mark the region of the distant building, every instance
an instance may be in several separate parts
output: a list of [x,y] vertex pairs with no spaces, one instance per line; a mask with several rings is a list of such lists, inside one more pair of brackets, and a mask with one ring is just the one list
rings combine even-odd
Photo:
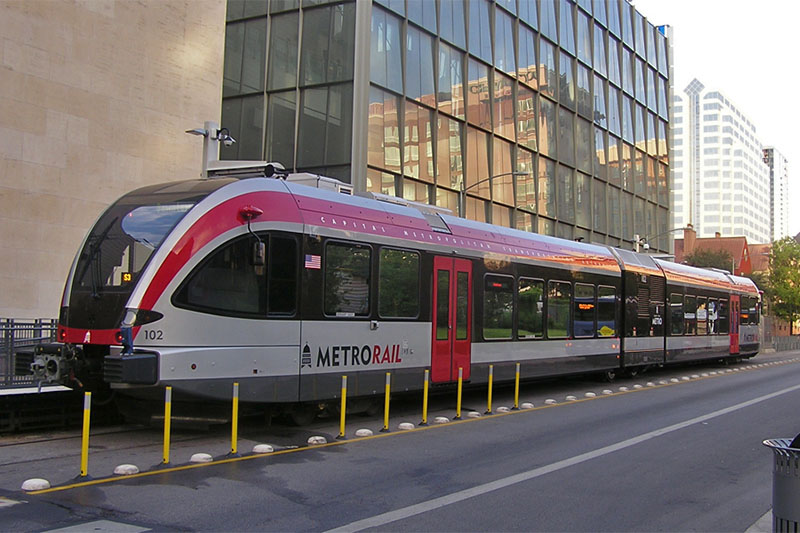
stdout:
[[668,38],[627,1],[607,0],[363,0],[293,0],[250,2],[228,1],[222,122],[240,142],[221,151],[226,158],[280,161],[289,169],[321,173],[352,183],[356,191],[378,192],[445,207],[458,214],[461,192],[465,191],[465,217],[559,237],[631,247],[634,233],[648,238],[652,250],[669,251],[669,170],[667,133],[669,129],[670,69]]
[[675,93],[673,112],[673,190],[672,227],[680,227],[692,224],[700,238],[707,238],[719,233],[724,237],[745,236],[752,243],[766,243],[772,240],[770,200],[770,170],[765,162],[761,143],[757,137],[755,125],[720,92],[708,90],[695,78],[681,94]]
[[787,159],[774,147],[763,148],[764,162],[768,165],[770,174],[770,212],[771,234],[772,240],[778,240],[789,235],[789,171]]
[[674,243],[675,253],[675,261],[679,263],[685,261],[686,257],[700,250],[716,252],[720,251],[727,252],[731,258],[731,264],[726,270],[736,275],[750,275],[754,270],[747,238],[743,236],[731,237],[723,237],[717,232],[713,238],[697,238],[695,230],[688,226],[684,231],[684,239],[675,239]]

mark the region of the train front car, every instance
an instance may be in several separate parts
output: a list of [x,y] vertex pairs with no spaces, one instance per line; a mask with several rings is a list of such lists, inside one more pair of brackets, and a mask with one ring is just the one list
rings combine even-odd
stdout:
[[739,315],[738,338],[733,340],[737,345],[739,355],[744,358],[754,357],[760,349],[760,314],[761,307],[759,290],[751,279],[739,276],[729,275],[733,288],[734,295],[738,295],[738,306],[736,310]]
[[97,390],[107,388],[103,381],[103,360],[114,351],[120,351],[124,342],[122,325],[126,317],[136,330],[147,324],[158,322],[163,315],[150,307],[130,304],[132,295],[147,283],[145,273],[163,259],[162,249],[175,228],[193,207],[229,180],[197,180],[148,186],[122,196],[102,214],[86,237],[74,261],[65,286],[60,312],[56,343],[37,347],[32,366],[35,379],[41,382],[59,383],[75,388]]

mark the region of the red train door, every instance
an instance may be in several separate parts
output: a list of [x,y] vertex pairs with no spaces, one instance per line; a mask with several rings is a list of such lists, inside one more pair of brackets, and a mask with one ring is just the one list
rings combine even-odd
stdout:
[[730,304],[730,354],[734,355],[739,353],[740,350],[739,345],[740,311],[740,299],[739,295],[731,295]]
[[431,366],[431,378],[433,382],[444,382],[458,380],[458,368],[463,368],[463,379],[468,379],[470,375],[472,309],[472,273],[471,262],[467,260],[436,256],[434,260],[433,291],[432,299],[433,303]]

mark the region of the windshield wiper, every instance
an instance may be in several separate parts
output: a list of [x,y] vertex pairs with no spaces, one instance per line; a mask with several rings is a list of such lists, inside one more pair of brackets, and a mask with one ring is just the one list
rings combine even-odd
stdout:
[[88,257],[78,278],[81,282],[86,274],[86,270],[91,267],[91,296],[94,298],[100,298],[100,261],[98,260],[100,256],[101,245],[108,235],[111,229],[119,217],[115,217],[99,235],[90,237],[88,244],[89,250]]

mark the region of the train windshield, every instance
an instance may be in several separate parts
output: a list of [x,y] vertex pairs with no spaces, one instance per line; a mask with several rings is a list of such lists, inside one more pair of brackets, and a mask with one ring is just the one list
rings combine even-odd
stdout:
[[195,202],[182,202],[148,205],[127,205],[118,203],[108,210],[90,233],[79,261],[73,288],[89,288],[96,295],[105,288],[126,286],[134,281],[152,254],[158,247],[166,236],[191,208]]

